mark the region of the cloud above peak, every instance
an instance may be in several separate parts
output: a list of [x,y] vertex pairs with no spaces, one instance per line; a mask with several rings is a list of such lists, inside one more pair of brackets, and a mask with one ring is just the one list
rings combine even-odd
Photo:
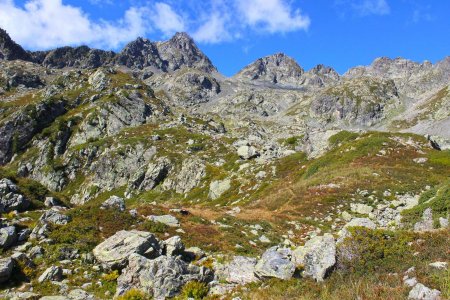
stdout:
[[289,3],[281,0],[248,0],[246,1],[237,1],[238,12],[242,15],[245,23],[251,27],[271,33],[304,30],[308,29],[311,22],[309,16],[303,15],[299,9],[293,9]]
[[[169,0],[130,2],[135,4],[125,10],[122,17],[114,20],[95,19],[90,16],[87,7],[68,5],[62,0],[28,0],[21,6],[14,0],[0,0],[0,27],[8,31],[15,40],[27,48],[36,49],[47,49],[61,46],[86,44],[95,47],[117,49],[125,43],[139,36],[151,35],[166,38],[179,31],[188,31],[199,43],[218,43],[235,40],[252,33],[265,34],[275,34],[303,30],[307,30],[311,22],[309,17],[293,6],[293,1],[279,0],[206,0],[200,5],[194,6],[196,1],[187,1],[183,4]],[[90,0],[90,4],[100,4],[109,3],[109,0]]]

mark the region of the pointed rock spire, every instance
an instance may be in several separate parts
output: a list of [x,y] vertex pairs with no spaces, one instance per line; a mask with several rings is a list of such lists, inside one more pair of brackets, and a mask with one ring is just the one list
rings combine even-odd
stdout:
[[17,59],[29,61],[31,58],[30,54],[24,50],[21,46],[14,42],[6,31],[0,28],[0,60],[17,60]]

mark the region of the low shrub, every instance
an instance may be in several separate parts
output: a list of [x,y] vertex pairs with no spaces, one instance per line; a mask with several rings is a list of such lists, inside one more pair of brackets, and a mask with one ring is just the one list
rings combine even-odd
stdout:
[[145,293],[139,290],[135,289],[131,289],[122,295],[116,298],[118,300],[150,300],[151,298]]
[[192,298],[196,300],[198,300],[202,299],[207,296],[209,289],[206,283],[203,283],[195,281],[191,281],[186,284],[183,288],[181,293],[182,299],[187,299]]

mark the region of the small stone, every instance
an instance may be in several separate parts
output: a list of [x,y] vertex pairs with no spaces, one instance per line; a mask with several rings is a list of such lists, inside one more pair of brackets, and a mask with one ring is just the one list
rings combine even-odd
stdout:
[[102,203],[101,208],[102,209],[117,209],[117,210],[122,212],[125,211],[125,202],[123,198],[113,195],[107,200]]
[[363,204],[357,203],[359,204],[351,203],[351,211],[360,214],[368,214],[372,212],[373,211],[373,207]]
[[440,270],[443,270],[447,268],[448,264],[447,262],[441,262],[437,261],[439,262],[434,262],[429,264],[430,267]]
[[60,281],[62,280],[63,272],[61,267],[57,266],[52,266],[48,268],[43,272],[43,274],[38,278],[38,282],[41,283],[42,283],[46,281]]
[[179,227],[180,225],[180,224],[177,218],[171,215],[164,215],[158,216],[152,215],[147,217],[150,220],[154,222],[157,222],[162,223],[170,227]]

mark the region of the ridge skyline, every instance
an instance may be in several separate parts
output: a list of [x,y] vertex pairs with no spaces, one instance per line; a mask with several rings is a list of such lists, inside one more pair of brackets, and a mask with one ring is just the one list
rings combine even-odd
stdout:
[[[304,67],[308,63],[301,62],[295,57],[286,53],[287,52],[280,51],[265,55],[257,58],[247,64],[240,67],[237,72],[230,75],[220,70],[211,58],[205,53],[203,48],[199,46],[194,39],[186,32],[176,32],[173,36],[165,40],[152,40],[146,37],[140,36],[128,42],[118,51],[99,48],[93,48],[87,45],[83,44],[75,46],[70,46],[70,45],[43,50],[34,51],[25,49],[22,45],[16,43],[18,45],[28,53],[31,54],[48,53],[60,49],[77,49],[86,48],[90,50],[96,51],[98,50],[117,55],[121,54],[128,46],[139,41],[149,42],[151,44],[160,44],[172,41],[177,37],[181,37],[192,41],[193,45],[198,48],[203,55],[211,62],[213,67],[215,67],[217,72],[227,78],[232,78],[238,75],[247,68],[254,64],[258,61],[267,58],[274,57],[278,55],[283,55],[292,60],[305,72],[309,72],[320,66],[330,68],[341,76],[345,76],[350,71],[357,68],[366,67],[370,67],[378,61],[383,59],[387,59],[392,62],[399,60],[404,60],[416,64],[423,65],[429,63],[434,66],[450,57],[450,54],[443,57],[435,61],[433,61],[426,59],[422,61],[418,61],[408,58],[400,56],[395,57],[383,56],[376,57],[368,64],[355,64],[343,72],[339,70],[332,65],[321,63],[315,64],[311,67]],[[0,28],[14,43],[14,39],[10,36],[6,30]]]

